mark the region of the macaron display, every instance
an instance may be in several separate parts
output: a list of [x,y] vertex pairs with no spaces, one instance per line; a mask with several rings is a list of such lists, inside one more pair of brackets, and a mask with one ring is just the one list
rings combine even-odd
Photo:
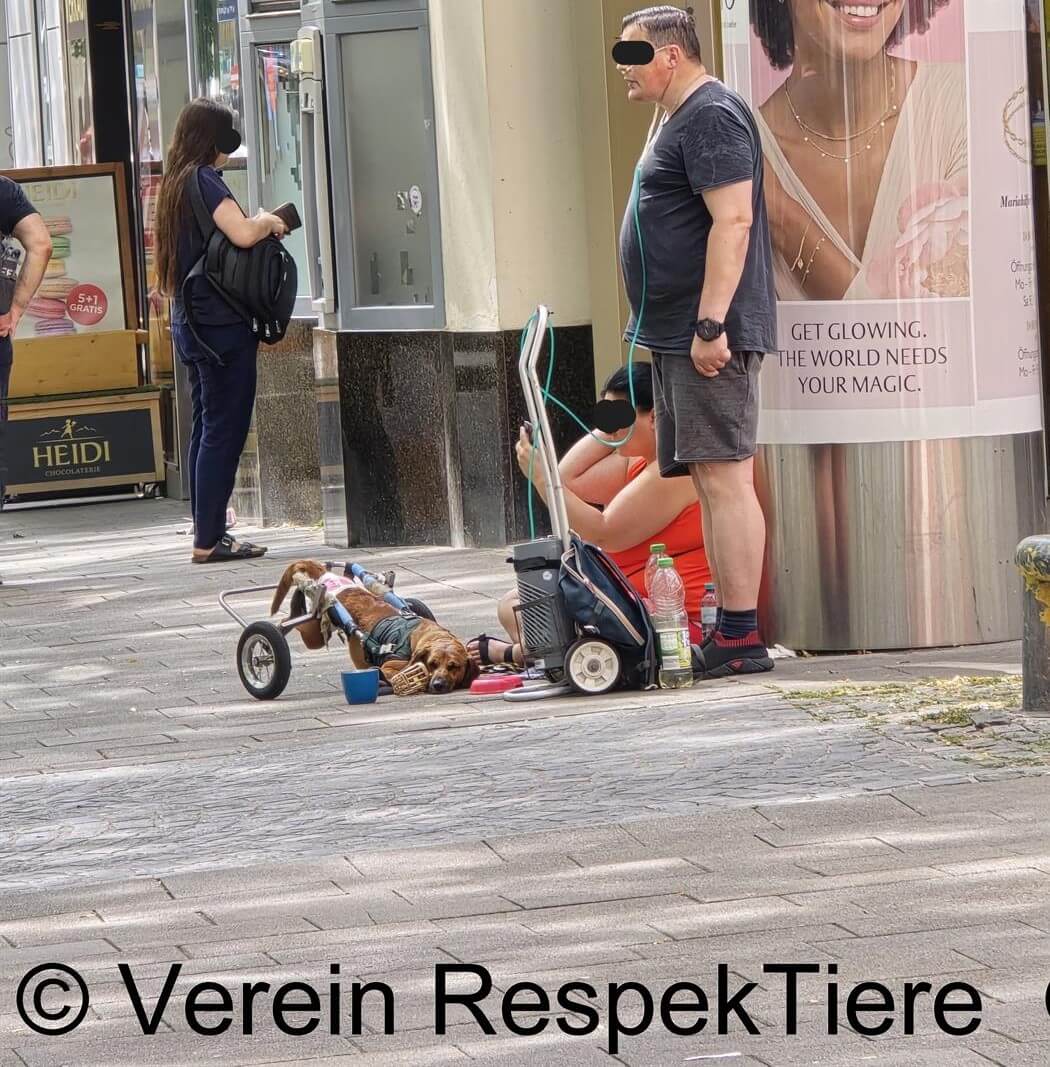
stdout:
[[72,321],[65,317],[60,318],[44,318],[36,320],[34,327],[35,334],[42,337],[67,335],[76,333],[76,328]]
[[52,298],[44,298],[38,296],[31,301],[26,309],[26,315],[40,319],[52,319],[65,317],[65,305],[64,301]]
[[56,299],[65,302],[73,288],[80,284],[77,280],[64,276],[50,278],[45,277],[38,290],[38,295],[44,298]]
[[71,253],[71,243],[68,236],[57,236],[52,238],[52,259],[65,259],[69,257]]
[[66,275],[67,271],[66,265],[63,260],[50,259],[45,269],[45,278],[61,277]]
[[71,234],[73,230],[72,222],[68,216],[58,216],[56,217],[45,217],[43,220],[51,236],[66,235]]

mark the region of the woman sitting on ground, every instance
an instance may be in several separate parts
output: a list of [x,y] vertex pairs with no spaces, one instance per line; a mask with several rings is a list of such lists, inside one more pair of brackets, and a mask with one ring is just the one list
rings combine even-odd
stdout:
[[[699,610],[705,584],[712,579],[703,543],[700,507],[691,479],[661,479],[657,462],[651,365],[647,362],[633,363],[634,396],[637,415],[633,433],[627,445],[613,450],[593,437],[619,441],[630,432],[585,434],[559,463],[570,527],[582,538],[606,551],[641,595],[645,596],[645,569],[652,543],[664,544],[686,586],[686,605],[694,642],[700,644]],[[519,602],[515,589],[500,599],[496,614],[510,638],[509,642],[482,635],[470,643],[471,655],[483,665],[524,664],[515,608]],[[526,477],[532,476],[534,488],[546,504],[550,502],[541,462],[532,459],[533,447],[523,427],[516,448],[519,467]],[[605,400],[629,400],[627,369],[620,368],[607,380],[602,395]]]

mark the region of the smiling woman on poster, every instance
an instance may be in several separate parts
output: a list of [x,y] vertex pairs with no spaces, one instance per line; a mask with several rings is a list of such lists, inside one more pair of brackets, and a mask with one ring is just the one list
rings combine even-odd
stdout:
[[960,62],[913,61],[894,54],[914,34],[924,34],[940,10],[956,0],[751,0],[751,24],[772,69],[791,72],[756,112],[766,159],[766,195],[775,255],[777,295],[786,300],[916,299],[969,296],[969,210],[966,79],[960,53]]

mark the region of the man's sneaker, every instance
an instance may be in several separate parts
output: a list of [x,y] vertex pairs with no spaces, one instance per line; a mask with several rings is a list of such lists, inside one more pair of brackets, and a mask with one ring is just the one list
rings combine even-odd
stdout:
[[695,679],[710,679],[767,672],[774,668],[774,662],[756,630],[743,638],[726,638],[719,630],[701,646],[692,645],[692,665]]

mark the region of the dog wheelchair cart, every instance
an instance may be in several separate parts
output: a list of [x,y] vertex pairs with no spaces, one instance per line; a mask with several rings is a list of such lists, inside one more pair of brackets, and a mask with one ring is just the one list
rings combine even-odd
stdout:
[[[307,622],[321,618],[344,641],[356,636],[367,648],[370,639],[357,625],[350,613],[332,596],[318,596],[315,608],[309,611],[299,610],[308,606],[301,590],[293,590],[291,615],[277,623],[266,621],[247,622],[230,604],[232,598],[275,591],[278,585],[262,587],[256,586],[225,591],[219,595],[219,604],[242,628],[237,650],[237,670],[242,683],[249,694],[259,700],[273,700],[285,690],[291,674],[291,653],[286,634]],[[430,620],[435,618],[426,604],[416,598],[402,598],[393,591],[394,571],[378,576],[355,563],[326,562],[327,571],[355,579],[369,591],[383,599],[399,611]]]

